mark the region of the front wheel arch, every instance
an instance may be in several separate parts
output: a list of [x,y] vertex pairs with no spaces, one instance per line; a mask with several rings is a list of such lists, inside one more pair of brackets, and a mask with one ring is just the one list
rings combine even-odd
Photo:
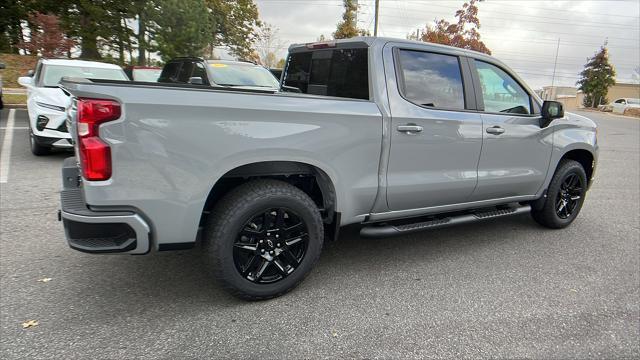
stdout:
[[592,178],[593,176],[595,163],[594,162],[594,155],[590,151],[582,149],[575,149],[569,151],[562,156],[556,167],[556,172],[558,167],[559,167],[563,160],[572,160],[576,161],[581,164],[587,176],[587,186],[591,185]]

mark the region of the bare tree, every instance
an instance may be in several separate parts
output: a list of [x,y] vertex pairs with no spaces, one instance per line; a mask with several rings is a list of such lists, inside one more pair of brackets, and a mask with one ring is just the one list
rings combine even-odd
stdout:
[[258,32],[258,39],[255,44],[261,64],[266,67],[275,67],[278,60],[277,53],[284,48],[284,44],[279,37],[278,34],[279,29],[265,22]]

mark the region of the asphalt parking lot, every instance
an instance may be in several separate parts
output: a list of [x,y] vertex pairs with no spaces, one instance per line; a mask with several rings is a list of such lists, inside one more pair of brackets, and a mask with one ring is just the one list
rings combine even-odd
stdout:
[[[198,249],[138,256],[84,254],[68,249],[57,217],[60,167],[68,152],[38,158],[29,153],[26,110],[16,110],[11,130],[6,109],[0,113],[0,142],[12,133],[12,144],[2,147],[3,177],[0,187],[0,265],[1,359],[65,358],[119,359],[124,358],[463,358],[640,358],[640,120],[592,112],[584,114],[598,121],[601,150],[597,178],[578,219],[568,229],[552,231],[537,226],[528,215],[387,239],[360,239],[356,227],[344,230],[338,242],[327,244],[317,267],[302,285],[288,295],[270,301],[250,303],[232,298],[208,278]],[[22,322],[35,319],[39,325],[23,329]]]

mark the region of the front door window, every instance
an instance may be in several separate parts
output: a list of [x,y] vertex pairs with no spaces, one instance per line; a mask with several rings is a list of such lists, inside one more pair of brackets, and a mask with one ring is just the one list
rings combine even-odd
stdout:
[[482,61],[474,60],[480,80],[484,103],[484,108],[485,112],[502,113],[531,114],[531,102],[528,94],[513,78],[504,71],[496,66]]

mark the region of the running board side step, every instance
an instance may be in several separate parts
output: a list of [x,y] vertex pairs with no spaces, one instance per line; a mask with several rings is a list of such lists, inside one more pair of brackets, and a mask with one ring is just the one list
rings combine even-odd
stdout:
[[369,225],[362,228],[360,232],[361,237],[375,238],[395,236],[408,234],[425,230],[463,224],[499,217],[515,215],[531,212],[530,204],[525,206],[504,208],[489,210],[482,210],[459,215],[442,217],[419,222],[399,225],[388,224],[378,225]]

